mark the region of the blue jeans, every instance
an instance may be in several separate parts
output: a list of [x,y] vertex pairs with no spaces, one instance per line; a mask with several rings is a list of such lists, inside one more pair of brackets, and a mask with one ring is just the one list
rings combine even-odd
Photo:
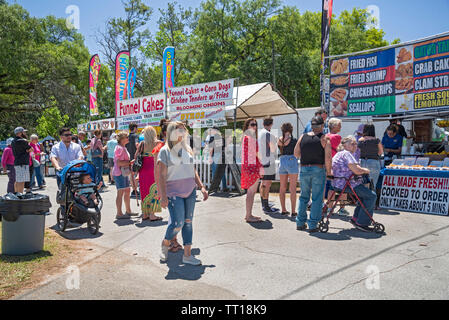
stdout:
[[312,203],[309,221],[307,221],[309,229],[314,229],[317,227],[317,223],[321,220],[323,200],[323,197],[326,179],[326,172],[324,168],[312,166],[313,167],[301,167],[300,174],[300,187],[301,191],[299,199],[298,214],[296,221],[298,227],[302,226],[306,223],[307,217],[307,206],[311,196],[312,198]]
[[[171,224],[168,226],[165,237],[166,240],[171,240],[182,230],[182,234],[184,246],[192,244],[193,230],[192,223],[193,219],[193,215],[196,202],[196,189],[194,189],[190,196],[186,198],[176,197],[169,197],[168,200],[169,200],[168,207],[171,220]],[[190,222],[186,222],[187,219]]]
[[36,178],[38,186],[41,187],[43,183],[43,179],[41,171],[41,166],[37,167],[33,167],[33,171],[31,179],[31,187],[34,187],[35,185],[35,178]]
[[370,178],[372,179],[374,188],[376,188],[380,173],[381,167],[380,160],[370,159],[361,159],[361,167],[368,168],[370,171]]
[[[211,165],[212,175],[212,180],[214,176],[217,168],[217,164],[214,162],[213,161]],[[222,189],[226,189],[226,178],[224,174],[221,181],[222,183]]]
[[103,158],[101,157],[94,157],[93,156],[92,161],[95,167],[96,171],[95,184],[97,185],[102,181],[104,185],[103,176]]
[[[354,188],[355,192],[362,202],[365,207],[368,211],[371,216],[373,216],[373,212],[377,198],[376,193],[363,185],[359,185]],[[356,208],[354,212],[353,220],[358,224],[362,226],[367,226],[371,225],[371,221],[367,214],[366,214],[364,209],[359,204]],[[352,194],[352,190],[348,187],[345,192]]]

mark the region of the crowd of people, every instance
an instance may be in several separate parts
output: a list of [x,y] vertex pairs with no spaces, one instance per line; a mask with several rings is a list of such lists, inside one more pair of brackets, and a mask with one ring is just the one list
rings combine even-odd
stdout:
[[[284,123],[281,127],[281,136],[277,137],[272,133],[273,120],[270,116],[263,119],[263,127],[259,131],[256,119],[247,119],[244,124],[241,145],[241,187],[246,190],[246,222],[255,224],[264,220],[253,213],[254,198],[258,190],[261,198],[262,211],[268,214],[290,215],[295,218],[297,230],[307,230],[311,233],[319,231],[317,226],[322,217],[323,205],[331,189],[350,193],[350,190],[342,190],[348,180],[372,217],[379,196],[378,187],[382,156],[388,162],[401,150],[403,127],[391,122],[382,139],[377,138],[373,124],[360,125],[354,136],[340,137],[342,122],[337,118],[327,119],[327,111],[320,109],[306,126],[303,135],[294,138],[292,123]],[[104,158],[109,168],[109,185],[116,186],[116,220],[129,219],[140,214],[131,211],[131,194],[141,201],[141,221],[160,221],[162,209],[169,209],[169,222],[161,247],[161,261],[167,261],[169,251],[184,250],[183,263],[198,265],[202,263],[191,254],[193,231],[192,224],[196,200],[196,190],[200,189],[204,200],[208,200],[208,193],[193,165],[194,152],[190,144],[188,130],[184,122],[170,122],[164,119],[159,125],[160,133],[152,126],[144,127],[140,140],[137,131],[137,125],[131,123],[129,130],[112,134],[106,144],[101,130],[96,130],[90,141],[84,131],[75,135],[66,126],[59,131],[60,141],[52,146],[49,158],[58,173],[72,160],[86,160],[92,162],[96,169],[95,178],[83,177],[83,184],[103,190],[107,187],[103,180]],[[30,192],[35,178],[39,190],[46,186],[41,169],[42,149],[35,134],[28,139],[26,129],[19,127],[14,130],[15,137],[8,140],[8,146],[3,153],[2,166],[9,178],[8,192]],[[206,138],[206,144],[215,147],[209,149],[213,176],[227,149],[226,141],[217,138],[218,128],[214,128]],[[369,232],[373,231],[370,219],[358,204],[350,221],[358,229]],[[279,198],[282,209],[275,208],[269,200],[270,189],[278,169],[280,180]],[[290,212],[287,208],[286,199],[287,189],[290,195]],[[80,194],[85,203],[97,200]],[[300,194],[298,200],[296,195],[298,178],[300,182]],[[177,234],[182,232],[183,246],[177,240]],[[366,180],[354,179],[361,174],[370,177]],[[337,214],[346,215],[350,214],[342,207]],[[57,183],[60,188],[61,177],[57,174]],[[276,158],[279,154],[279,167],[276,169]],[[226,189],[226,180],[221,182]]]
[[[371,124],[361,124],[354,134],[343,138],[339,134],[342,128],[342,120],[335,118],[327,119],[327,112],[323,109],[319,109],[305,127],[303,134],[296,139],[293,135],[293,126],[289,123],[284,123],[281,127],[282,134],[278,139],[270,132],[273,121],[271,117],[266,117],[263,122],[264,128],[258,131],[256,119],[248,119],[243,126],[241,186],[247,190],[246,203],[246,221],[251,223],[262,222],[262,218],[253,215],[254,196],[260,184],[262,208],[265,213],[277,213],[288,215],[285,201],[287,188],[290,192],[291,214],[296,219],[297,230],[307,230],[311,233],[319,231],[318,224],[322,217],[323,207],[331,189],[348,193],[353,193],[346,185],[348,181],[372,218],[375,209],[379,209],[378,205],[381,185],[380,172],[381,168],[391,163],[396,155],[400,155],[403,138],[407,138],[404,127],[393,119],[381,139],[376,137],[375,126]],[[274,178],[273,174],[274,158],[279,154],[280,201],[281,211],[270,205],[268,198],[271,182]],[[359,202],[350,221],[356,229],[368,232],[374,231],[369,217]],[[296,195],[298,176],[300,183],[299,205],[296,212]],[[337,213],[346,216],[350,214],[342,205]],[[309,209],[311,214],[306,216]]]

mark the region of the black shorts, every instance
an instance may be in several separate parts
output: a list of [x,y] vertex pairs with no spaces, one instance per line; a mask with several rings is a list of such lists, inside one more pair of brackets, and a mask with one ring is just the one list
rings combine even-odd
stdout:
[[275,180],[275,175],[265,175],[263,176],[262,176],[261,180],[264,181],[270,181]]
[[271,163],[269,164],[263,165],[264,175],[261,179],[263,181],[268,181],[275,180],[276,172],[276,167],[275,163]]

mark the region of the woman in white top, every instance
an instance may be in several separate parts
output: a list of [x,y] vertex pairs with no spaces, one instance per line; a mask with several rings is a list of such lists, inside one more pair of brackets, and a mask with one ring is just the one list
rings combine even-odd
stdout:
[[167,132],[167,144],[160,150],[157,161],[159,177],[159,189],[162,208],[168,208],[172,223],[168,225],[165,237],[161,246],[161,261],[166,262],[168,258],[168,253],[171,241],[181,230],[184,244],[184,253],[182,261],[186,264],[196,265],[200,265],[202,262],[191,255],[191,250],[193,231],[192,224],[193,216],[196,200],[196,186],[201,189],[205,201],[207,200],[208,194],[197,173],[194,167],[193,160],[193,151],[187,143],[187,130],[183,122],[172,122],[168,125]]

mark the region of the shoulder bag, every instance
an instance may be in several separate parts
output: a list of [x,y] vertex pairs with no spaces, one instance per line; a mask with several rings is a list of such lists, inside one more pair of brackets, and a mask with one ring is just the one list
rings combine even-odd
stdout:
[[144,148],[144,142],[142,142],[140,143],[138,151],[135,156],[135,160],[132,166],[132,171],[135,172],[139,172],[143,165],[142,149]]

